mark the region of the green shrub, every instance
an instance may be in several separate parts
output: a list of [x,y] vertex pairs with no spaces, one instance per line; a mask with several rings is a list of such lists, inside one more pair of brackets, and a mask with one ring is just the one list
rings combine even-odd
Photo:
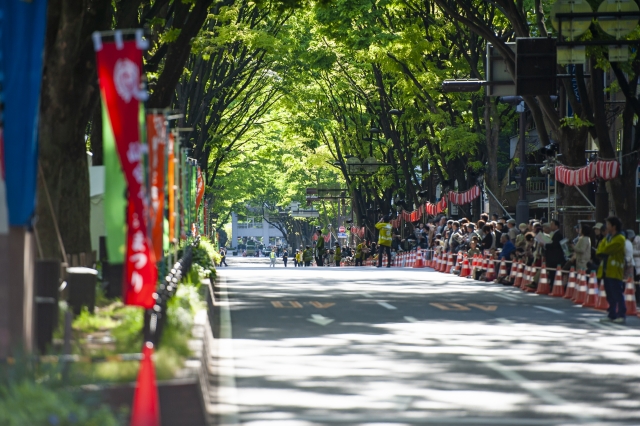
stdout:
[[4,366],[0,372],[0,425],[6,426],[75,425],[102,426],[115,426],[120,423],[107,407],[100,404],[97,393],[89,394],[63,387],[60,379],[60,373],[56,366],[39,366],[35,368],[29,363],[22,361],[14,365]]

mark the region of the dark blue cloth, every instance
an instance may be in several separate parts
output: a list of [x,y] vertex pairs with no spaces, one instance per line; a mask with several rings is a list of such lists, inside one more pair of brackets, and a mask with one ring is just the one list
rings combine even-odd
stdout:
[[9,224],[13,226],[29,226],[35,210],[38,155],[38,116],[42,73],[47,4],[47,0],[0,0],[0,78],[2,78],[2,97],[4,104],[4,153]]
[[622,318],[626,318],[626,308],[624,292],[625,286],[624,282],[620,280],[608,278],[604,278],[604,287],[609,305],[608,312],[608,317],[611,319]]
[[509,240],[504,245],[500,253],[499,258],[500,259],[509,260],[512,253],[515,252],[516,248],[514,244]]

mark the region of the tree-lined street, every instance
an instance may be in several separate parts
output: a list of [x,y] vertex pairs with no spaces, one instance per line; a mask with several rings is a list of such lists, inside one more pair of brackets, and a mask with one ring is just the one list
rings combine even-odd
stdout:
[[222,391],[222,396],[237,407],[237,415],[222,416],[225,421],[245,425],[351,425],[378,424],[393,425],[438,424],[510,425],[637,424],[640,420],[638,361],[640,354],[640,319],[629,318],[627,327],[599,324],[600,312],[575,306],[566,300],[539,296],[500,285],[482,283],[426,270],[355,268],[267,268],[261,265],[236,265],[222,271],[220,309],[230,309],[233,368],[224,370],[235,378],[235,392]]

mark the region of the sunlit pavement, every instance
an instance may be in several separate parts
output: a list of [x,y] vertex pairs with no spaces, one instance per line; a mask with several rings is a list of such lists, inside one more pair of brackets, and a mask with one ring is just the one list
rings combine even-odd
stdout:
[[221,381],[222,418],[226,424],[300,426],[336,424],[351,425],[414,425],[418,424],[507,425],[640,424],[640,319],[629,317],[627,326],[598,324],[604,313],[580,307],[562,299],[533,295],[500,285],[481,283],[424,269],[328,268],[284,268],[280,260],[276,268],[232,262],[230,267],[219,270],[223,292],[226,287],[229,303],[218,303],[230,309],[231,327],[223,323],[222,328],[232,333],[233,341],[222,341],[229,362],[224,363],[226,379]]

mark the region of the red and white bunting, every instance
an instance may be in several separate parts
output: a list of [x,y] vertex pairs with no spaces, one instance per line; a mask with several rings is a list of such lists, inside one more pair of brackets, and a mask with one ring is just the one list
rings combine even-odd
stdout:
[[605,161],[602,160],[593,162],[586,166],[578,169],[572,169],[562,165],[556,166],[555,171],[556,180],[561,183],[568,186],[582,186],[595,181],[598,177],[604,180],[611,180],[617,178],[620,173],[620,164],[615,160],[609,160]]
[[479,187],[476,185],[468,190],[462,193],[453,192],[453,191],[449,192],[448,196],[449,200],[452,204],[460,205],[467,204],[479,197],[481,192]]

